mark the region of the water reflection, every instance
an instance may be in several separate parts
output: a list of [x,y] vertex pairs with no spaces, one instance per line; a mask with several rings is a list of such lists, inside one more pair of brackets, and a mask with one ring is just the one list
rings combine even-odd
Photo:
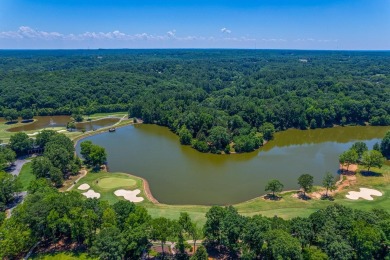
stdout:
[[160,202],[174,204],[232,204],[244,201],[263,194],[265,185],[269,179],[279,179],[284,185],[285,189],[298,189],[297,178],[303,173],[308,173],[313,175],[316,184],[320,184],[326,171],[336,174],[338,169],[338,157],[341,152],[347,149],[357,140],[364,141],[370,148],[383,137],[385,133],[390,127],[352,127],[312,130],[305,131],[295,130],[289,130],[277,134],[274,140],[255,152],[242,154],[224,155],[203,154],[187,146],[180,145],[178,137],[166,128],[153,125],[139,125],[117,129],[115,134],[105,133],[86,138],[106,148],[108,155],[108,163],[110,171],[128,172],[143,177],[148,180],[153,194]]

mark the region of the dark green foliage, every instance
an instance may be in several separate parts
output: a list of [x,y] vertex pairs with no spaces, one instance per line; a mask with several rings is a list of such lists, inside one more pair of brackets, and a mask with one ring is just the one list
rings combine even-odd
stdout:
[[29,120],[33,119],[33,117],[34,115],[32,110],[30,109],[26,109],[22,110],[20,114],[23,120]]
[[368,149],[367,145],[363,142],[358,142],[354,143],[350,149],[353,150],[355,150],[357,153],[360,160],[362,156],[362,154],[366,151],[368,151]]
[[33,146],[33,140],[29,138],[29,137],[26,133],[20,132],[18,132],[10,137],[9,146],[18,156],[26,154]]
[[179,132],[180,143],[184,145],[189,145],[191,144],[192,136],[191,132],[187,129],[185,125],[183,126],[182,127]]
[[13,163],[16,159],[16,154],[13,150],[9,148],[4,146],[0,146],[0,171],[4,169],[7,166]]
[[265,236],[267,231],[271,229],[271,221],[265,217],[259,216],[255,216],[246,219],[244,226],[242,237],[243,241],[248,248],[251,253],[255,256],[259,256],[262,252],[263,247],[265,240]]
[[265,122],[260,128],[260,132],[263,133],[263,137],[265,140],[269,140],[273,139],[274,134],[275,132],[275,128],[273,124],[271,123]]
[[18,117],[18,113],[17,110],[13,109],[7,109],[3,111],[3,116],[4,116],[6,120],[10,122],[17,121]]
[[17,177],[5,172],[1,171],[0,172],[0,211],[2,211],[6,205],[14,200],[17,192],[21,191],[21,185]]
[[263,141],[262,140],[261,138],[253,134],[249,134],[251,135],[241,135],[237,137],[234,138],[234,148],[236,152],[249,152],[253,151],[261,146]]
[[108,260],[119,260],[123,259],[124,253],[124,246],[125,242],[122,237],[120,231],[115,227],[110,227],[104,228],[96,235],[96,238],[91,249],[91,254],[101,259]]
[[275,196],[275,192],[279,192],[282,191],[284,186],[283,185],[279,180],[277,180],[273,179],[275,180],[270,180],[267,184],[265,188],[265,191],[271,191],[273,196],[274,198]]
[[[247,130],[253,128],[260,129],[267,122],[273,125],[277,131],[293,127],[300,129],[326,127],[336,124],[362,124],[369,121],[372,125],[390,125],[389,104],[389,67],[387,63],[387,52],[334,52],[312,51],[192,50],[91,50],[87,51],[26,51],[0,52],[0,59],[8,61],[0,64],[0,85],[2,86],[0,98],[0,112],[7,117],[27,109],[38,115],[68,114],[73,115],[77,122],[81,120],[81,114],[89,115],[98,112],[129,111],[129,116],[141,118],[146,123],[154,123],[168,127],[178,134],[184,124],[195,139],[208,142],[210,130],[218,126],[225,128],[229,136],[229,144],[236,136],[249,134]],[[297,59],[302,56],[310,57],[310,64],[301,64]],[[215,152],[224,150],[226,146],[209,148]],[[273,138],[265,132],[264,139]],[[205,152],[204,146],[195,145],[194,148],[200,147]],[[97,59],[101,55],[103,60]]]
[[80,149],[81,147],[80,153],[83,157],[86,163],[90,163],[90,157],[91,149],[93,145],[94,144],[90,141],[88,140],[80,143]]
[[373,150],[375,150],[381,152],[380,145],[377,141],[373,146]]
[[42,156],[40,157],[35,157],[32,161],[32,166],[31,164],[32,172],[37,178],[48,178],[50,175],[50,171],[53,167],[52,163],[51,162],[47,157]]
[[385,160],[381,152],[375,150],[371,150],[363,153],[362,158],[361,164],[366,167],[369,172],[371,167],[376,167],[381,168]]
[[331,191],[335,190],[336,186],[336,181],[334,177],[331,173],[327,172],[325,176],[324,177],[322,184],[326,189],[326,193],[325,196],[328,196],[328,192],[329,190]]
[[380,148],[381,152],[385,157],[390,158],[390,131],[388,131],[385,136],[382,140],[381,145],[380,143]]
[[298,179],[298,183],[300,187],[303,191],[304,193],[304,197],[306,194],[306,192],[310,192],[313,186],[313,183],[314,179],[312,175],[308,174],[302,174]]
[[189,259],[193,260],[208,260],[208,255],[206,250],[204,246],[199,246],[197,249],[197,250],[194,255]]
[[81,152],[80,152],[84,159],[86,164],[88,164],[94,167],[98,167],[106,162],[107,158],[107,154],[106,153],[105,148],[102,147],[94,144],[90,141],[84,141],[80,144],[81,150]]
[[301,246],[298,239],[295,238],[286,232],[282,230],[274,229],[276,230],[268,231],[265,236],[267,243],[267,247],[266,251],[267,256],[271,259],[302,259],[301,252]]
[[358,162],[359,156],[356,150],[354,149],[350,149],[344,152],[339,156],[339,160],[340,164],[345,165],[347,165],[347,171],[348,173],[349,166]]
[[41,130],[37,135],[35,140],[35,144],[42,148],[45,148],[46,145],[49,141],[51,137],[57,134],[57,132],[53,130]]
[[205,141],[201,141],[194,139],[193,139],[192,143],[192,147],[201,152],[208,152],[210,149],[208,145]]

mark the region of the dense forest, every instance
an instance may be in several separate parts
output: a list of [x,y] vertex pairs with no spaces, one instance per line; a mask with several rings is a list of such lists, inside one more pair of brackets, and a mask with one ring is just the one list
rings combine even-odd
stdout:
[[19,113],[27,118],[31,111],[36,115],[71,114],[88,114],[96,112],[129,111],[129,116],[140,118],[146,123],[154,123],[168,127],[179,135],[182,144],[190,144],[199,151],[208,152],[252,151],[272,136],[272,132],[292,127],[303,129],[332,126],[336,124],[357,124],[390,125],[390,52],[375,52],[259,50],[81,50],[77,51],[0,51],[0,115],[6,116]]
[[[29,250],[35,243],[40,242],[37,251],[57,251],[73,249],[87,252],[90,256],[102,259],[144,259],[152,245],[152,241],[159,242],[162,248],[159,258],[176,259],[191,259],[207,260],[207,253],[219,259],[374,259],[384,259],[389,256],[390,224],[390,215],[387,211],[379,210],[368,211],[354,210],[337,204],[311,214],[308,218],[297,217],[290,220],[285,220],[277,216],[270,218],[258,215],[251,217],[242,216],[232,207],[213,206],[206,214],[206,224],[202,227],[196,225],[186,213],[181,213],[179,220],[171,220],[163,217],[151,218],[146,209],[130,202],[121,201],[111,206],[106,202],[95,199],[85,199],[81,194],[74,192],[62,193],[53,188],[42,178],[30,184],[29,194],[21,205],[13,211],[12,217],[5,220],[0,217],[0,259],[17,259]],[[174,257],[168,253],[166,241],[176,242],[177,252]],[[192,245],[187,240],[202,240],[204,247],[200,246],[194,255]]]

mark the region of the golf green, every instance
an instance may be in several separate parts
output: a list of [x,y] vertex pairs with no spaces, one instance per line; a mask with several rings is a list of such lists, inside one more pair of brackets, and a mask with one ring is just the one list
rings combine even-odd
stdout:
[[131,179],[124,178],[108,177],[107,178],[103,178],[96,180],[97,184],[96,182],[97,186],[98,186],[103,189],[112,189],[122,187],[132,187],[136,185],[136,181]]

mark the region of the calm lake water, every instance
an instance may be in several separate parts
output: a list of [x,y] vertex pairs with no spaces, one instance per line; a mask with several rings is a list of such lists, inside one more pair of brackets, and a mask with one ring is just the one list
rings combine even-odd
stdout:
[[[38,116],[33,118],[36,120],[32,122],[23,123],[22,125],[11,128],[7,131],[12,132],[29,131],[38,130],[50,127],[66,127],[67,123],[72,120],[70,116]],[[111,118],[106,118],[98,120],[81,122],[82,123],[76,123],[76,130],[80,131],[84,128],[86,131],[95,130],[104,127],[110,126],[114,124],[120,120],[116,117]],[[21,119],[18,120],[21,122]]]
[[[147,179],[154,197],[162,203],[177,204],[227,205],[242,202],[264,194],[264,187],[269,179],[279,179],[284,185],[285,190],[298,188],[297,179],[302,173],[308,173],[314,176],[316,184],[321,184],[324,174],[328,171],[336,175],[339,166],[338,161],[339,154],[350,147],[356,141],[363,141],[368,145],[369,149],[384,136],[389,127],[341,127],[325,129],[308,130],[304,131],[292,129],[275,134],[275,140],[268,143],[262,148],[252,153],[224,155],[203,154],[187,146],[180,145],[178,137],[166,128],[154,125],[137,125],[120,128],[114,133],[104,133],[89,137],[83,140],[89,140],[106,148],[108,155],[108,165],[111,172],[127,172]],[[79,152],[79,143],[77,148]]]

